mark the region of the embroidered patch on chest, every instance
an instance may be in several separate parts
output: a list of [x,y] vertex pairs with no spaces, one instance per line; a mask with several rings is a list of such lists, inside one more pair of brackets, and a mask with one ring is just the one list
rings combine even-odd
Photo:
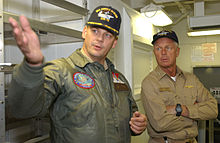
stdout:
[[113,79],[113,83],[125,83],[119,79],[119,73],[116,73],[112,72]]
[[77,72],[73,74],[73,80],[76,85],[82,88],[89,89],[94,87],[95,86],[95,82],[93,78],[88,75],[84,73],[78,72]]

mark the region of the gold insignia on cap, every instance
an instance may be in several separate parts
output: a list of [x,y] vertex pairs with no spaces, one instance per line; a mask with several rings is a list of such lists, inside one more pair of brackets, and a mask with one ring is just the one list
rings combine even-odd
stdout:
[[109,22],[110,19],[113,18],[118,18],[118,16],[114,11],[114,10],[107,8],[100,8],[102,9],[98,9],[97,8],[96,13],[98,13],[98,17],[100,17],[100,20],[105,20]]
[[164,30],[162,31],[157,34],[158,36],[162,36],[166,35],[170,33],[172,33],[172,31],[168,30]]

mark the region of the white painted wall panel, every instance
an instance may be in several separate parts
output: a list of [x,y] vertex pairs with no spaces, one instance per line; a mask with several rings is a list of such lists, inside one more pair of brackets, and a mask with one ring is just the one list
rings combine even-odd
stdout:
[[[177,34],[179,39],[180,45],[180,54],[178,58],[177,59],[177,64],[184,70],[190,72],[192,72],[192,67],[195,66],[220,66],[220,35],[210,36],[188,37],[186,33],[188,32],[187,19],[185,19],[173,27],[173,29]],[[200,45],[206,43],[216,43],[217,45],[217,51],[214,55],[214,61],[209,61],[193,62],[191,58],[193,50],[192,51],[193,47],[198,46],[202,46]]]
[[4,11],[7,11],[13,13],[22,14],[29,17],[32,17],[32,0],[26,0],[25,2],[22,0],[4,0]]
[[5,45],[5,62],[16,64],[17,64],[21,63],[23,59],[23,55],[20,51],[17,46],[9,45]]
[[[144,50],[138,48],[136,44],[135,47],[133,51],[133,67],[134,89],[134,96],[139,95],[141,90],[141,83],[144,78],[153,70],[152,63],[153,65],[152,58],[152,49],[153,48],[149,47],[149,50]],[[139,99],[141,98],[137,97],[135,98]]]

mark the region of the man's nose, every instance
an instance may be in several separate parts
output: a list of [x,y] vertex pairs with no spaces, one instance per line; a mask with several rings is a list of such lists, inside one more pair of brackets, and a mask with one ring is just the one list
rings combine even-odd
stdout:
[[162,53],[164,56],[167,52],[168,51],[164,48],[162,48]]
[[102,41],[104,40],[104,34],[98,34],[97,36],[97,40]]

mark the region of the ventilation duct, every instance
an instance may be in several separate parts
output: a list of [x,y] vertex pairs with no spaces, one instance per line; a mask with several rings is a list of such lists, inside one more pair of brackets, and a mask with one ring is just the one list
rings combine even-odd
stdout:
[[220,28],[220,15],[211,15],[205,16],[204,13],[205,13],[204,10],[204,1],[199,1],[201,2],[195,2],[194,5],[194,16],[192,17],[188,17],[188,24],[190,29],[192,30],[205,29],[216,28]]
[[152,0],[157,4],[165,3],[172,2],[179,2],[184,0]]
[[189,28],[193,30],[203,29],[216,28],[220,28],[220,15],[212,15],[208,16],[198,16],[190,17],[189,20]]

